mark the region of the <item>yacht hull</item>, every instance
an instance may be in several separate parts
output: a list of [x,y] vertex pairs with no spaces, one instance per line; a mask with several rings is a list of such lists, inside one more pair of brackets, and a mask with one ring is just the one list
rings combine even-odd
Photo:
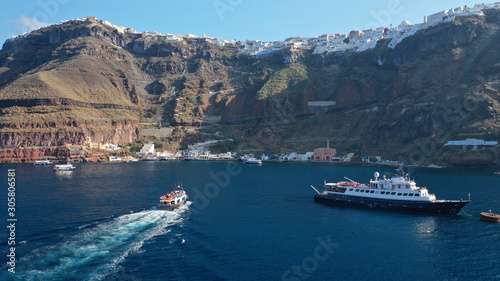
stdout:
[[457,214],[464,206],[471,201],[465,200],[451,200],[431,202],[423,201],[397,200],[390,200],[375,198],[364,197],[335,194],[317,194],[314,198],[315,201],[324,203],[333,204],[359,206],[373,208],[389,209],[398,210],[413,211],[430,213],[434,213]]

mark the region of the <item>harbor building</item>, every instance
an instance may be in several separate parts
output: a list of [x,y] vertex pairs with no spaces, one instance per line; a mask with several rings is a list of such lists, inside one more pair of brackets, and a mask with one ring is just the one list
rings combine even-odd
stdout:
[[149,155],[154,154],[155,151],[155,147],[154,143],[149,142],[151,143],[146,143],[141,149],[139,153],[140,154]]
[[322,148],[314,149],[313,161],[331,161],[332,159],[336,154],[336,149],[332,148],[329,147],[329,140],[327,140],[327,146],[326,148]]

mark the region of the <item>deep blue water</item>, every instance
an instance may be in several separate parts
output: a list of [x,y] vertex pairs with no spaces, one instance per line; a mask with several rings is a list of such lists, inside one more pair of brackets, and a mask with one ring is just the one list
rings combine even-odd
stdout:
[[[0,246],[2,261],[0,280],[500,280],[500,224],[479,222],[479,212],[491,209],[500,213],[500,176],[480,172],[418,169],[410,172],[420,186],[425,186],[440,199],[465,199],[470,191],[473,202],[464,207],[467,215],[434,215],[323,205],[313,201],[314,192],[309,185],[321,186],[323,180],[338,181],[346,176],[364,183],[377,171],[382,174],[392,172],[394,168],[370,167],[346,167],[280,163],[265,163],[261,166],[240,164],[235,162],[138,162],[128,164],[116,163],[75,164],[78,168],[70,175],[56,175],[51,168],[24,164],[0,165],[2,189],[0,199],[2,228]],[[16,170],[16,260],[16,274],[7,272],[7,172],[10,167]],[[190,198],[190,205],[174,212],[156,211],[154,207],[160,196],[169,191],[178,182],[182,183]]]

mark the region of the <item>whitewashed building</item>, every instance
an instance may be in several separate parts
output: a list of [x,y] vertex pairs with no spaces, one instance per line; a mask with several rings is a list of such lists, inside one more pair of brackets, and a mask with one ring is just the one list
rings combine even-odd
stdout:
[[139,153],[140,154],[148,155],[150,154],[154,154],[155,150],[155,146],[154,143],[148,142],[150,143],[144,144],[144,145],[141,149]]

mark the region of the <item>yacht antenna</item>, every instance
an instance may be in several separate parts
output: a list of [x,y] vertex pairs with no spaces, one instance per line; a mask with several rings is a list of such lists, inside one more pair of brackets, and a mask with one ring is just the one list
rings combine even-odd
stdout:
[[346,179],[350,181],[351,183],[356,184],[357,184],[357,182],[347,177],[343,177]]

